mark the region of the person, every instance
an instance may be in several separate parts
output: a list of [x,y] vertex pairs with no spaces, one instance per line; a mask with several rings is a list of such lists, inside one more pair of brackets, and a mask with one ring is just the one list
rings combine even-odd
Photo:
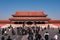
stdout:
[[60,33],[60,28],[59,30],[59,35]]
[[25,35],[25,30],[26,29],[22,28],[22,35]]
[[58,40],[58,35],[54,35],[54,39],[57,40]]
[[33,40],[33,33],[31,29],[29,29],[28,35],[29,33],[28,40]]
[[36,27],[36,32],[39,32],[40,30],[40,28],[38,27]]
[[11,25],[8,27],[8,31],[11,31],[12,28]]
[[35,35],[35,40],[41,40],[41,34],[38,33],[38,31]]
[[2,35],[3,35],[5,31],[3,27],[2,30]]
[[29,35],[28,38],[28,40],[33,40],[33,36],[31,35]]
[[60,35],[60,28],[58,26],[58,31]]
[[49,33],[47,32],[44,34],[45,40],[48,40],[49,38]]
[[17,28],[17,34],[19,35],[20,34],[20,30],[18,26]]
[[47,28],[50,29],[50,26],[49,23]]
[[46,27],[44,27],[44,30],[46,30]]
[[7,36],[7,30],[5,28],[4,35]]
[[0,25],[0,35],[1,33],[1,29],[2,29]]
[[2,35],[1,40],[5,40],[5,37],[3,36]]
[[13,28],[12,29],[12,35],[15,35],[15,32]]
[[8,40],[12,40],[9,35],[7,39]]

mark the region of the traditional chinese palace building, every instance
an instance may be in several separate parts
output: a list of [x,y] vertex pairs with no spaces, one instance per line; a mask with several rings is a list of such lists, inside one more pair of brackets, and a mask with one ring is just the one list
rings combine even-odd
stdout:
[[26,26],[29,25],[27,26],[35,25],[39,26],[47,24],[48,25],[49,24],[53,24],[59,26],[60,26],[60,20],[52,20],[52,19],[47,17],[48,15],[43,12],[39,11],[41,12],[17,12],[11,16],[13,17],[11,18],[10,18],[7,20],[0,20],[0,26],[4,24],[9,24],[13,25],[11,24],[18,25],[19,24],[20,26],[24,25],[22,26]]

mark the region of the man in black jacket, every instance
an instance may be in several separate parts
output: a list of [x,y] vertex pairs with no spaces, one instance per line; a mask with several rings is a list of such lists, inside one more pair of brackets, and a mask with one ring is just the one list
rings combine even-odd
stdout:
[[39,34],[38,31],[35,35],[35,39],[36,38],[35,40],[39,40],[41,39],[41,34]]
[[49,33],[47,32],[43,35],[45,36],[45,40],[48,40],[49,38]]
[[12,40],[9,35],[7,39],[8,40]]

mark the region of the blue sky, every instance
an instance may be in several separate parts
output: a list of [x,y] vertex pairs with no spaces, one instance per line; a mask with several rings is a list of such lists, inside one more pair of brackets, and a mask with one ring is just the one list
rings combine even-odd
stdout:
[[3,19],[8,19],[12,17],[11,15],[16,13],[16,11],[42,11],[46,14],[48,14],[48,17],[54,19],[60,19],[60,0],[0,0],[0,20]]

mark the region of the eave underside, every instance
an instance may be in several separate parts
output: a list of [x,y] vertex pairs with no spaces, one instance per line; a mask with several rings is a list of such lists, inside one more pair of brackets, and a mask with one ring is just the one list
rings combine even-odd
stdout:
[[13,21],[14,20],[28,20],[26,21],[31,20],[39,20],[46,21],[51,20],[49,18],[41,17],[22,17],[18,18],[20,17],[14,17],[16,18],[11,18],[9,19]]
[[[32,21],[31,20],[35,21],[40,20],[38,21],[42,20],[40,21],[46,21],[48,19],[11,19],[9,20],[0,20],[0,24],[3,23],[10,23],[15,20],[15,21],[19,20],[20,21],[26,21],[24,20],[28,21]],[[60,23],[60,20],[49,20],[48,23]],[[10,20],[11,20],[11,21],[10,22]]]

